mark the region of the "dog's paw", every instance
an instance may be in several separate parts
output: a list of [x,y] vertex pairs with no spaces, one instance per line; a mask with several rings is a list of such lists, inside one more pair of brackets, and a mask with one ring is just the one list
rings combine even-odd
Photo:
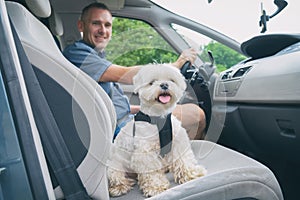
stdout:
[[169,184],[163,184],[165,185],[160,185],[147,187],[143,188],[143,193],[145,197],[150,197],[154,196],[163,192],[169,188]]
[[136,182],[132,179],[126,179],[126,182],[120,184],[112,185],[109,186],[109,192],[110,196],[115,197],[123,195],[129,192],[132,188],[132,187],[135,183]]
[[193,171],[193,175],[195,178],[203,176],[207,174],[207,171],[205,167],[204,169],[204,167],[200,165],[196,165]]
[[202,166],[201,165],[197,165],[192,168],[179,170],[181,171],[175,175],[175,182],[181,184],[185,183],[186,182],[197,178],[203,176],[207,174],[207,170]]
[[143,174],[139,176],[139,186],[141,190],[142,190],[145,197],[151,197],[160,193],[163,192],[169,188],[170,184],[166,176],[162,173],[154,173],[150,174]]

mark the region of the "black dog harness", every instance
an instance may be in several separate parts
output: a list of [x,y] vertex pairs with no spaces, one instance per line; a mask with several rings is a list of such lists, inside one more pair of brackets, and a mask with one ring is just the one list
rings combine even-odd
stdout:
[[[157,117],[150,117],[150,116],[143,113],[144,112],[139,111],[135,116],[135,121],[143,121],[147,122],[151,124],[157,125],[159,132],[160,147],[161,147],[160,155],[163,156],[168,153],[169,153],[172,147],[172,131],[171,114],[168,114],[165,118]],[[135,136],[135,126],[134,124],[133,132],[133,136]]]

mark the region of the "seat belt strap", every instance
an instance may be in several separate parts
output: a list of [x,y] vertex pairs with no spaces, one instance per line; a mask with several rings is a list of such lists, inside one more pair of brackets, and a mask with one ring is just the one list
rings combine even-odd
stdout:
[[54,172],[56,178],[64,194],[66,200],[80,200],[91,199],[88,195],[82,183],[76,168],[69,151],[67,148],[56,122],[49,107],[46,99],[43,94],[42,90],[36,77],[32,67],[25,53],[18,36],[14,28],[12,22],[11,24],[21,65],[23,74],[31,105],[36,124],[41,138],[46,158],[50,166]]

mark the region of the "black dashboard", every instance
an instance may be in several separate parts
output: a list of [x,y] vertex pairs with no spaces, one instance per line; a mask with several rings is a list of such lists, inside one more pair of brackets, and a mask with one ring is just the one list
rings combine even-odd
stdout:
[[298,42],[300,42],[300,34],[292,34],[294,35],[286,34],[271,34],[269,35],[262,35],[254,37],[251,39],[246,41],[241,44],[241,49],[244,54],[252,58],[253,59],[257,59],[266,57],[271,56],[277,53],[287,47]]

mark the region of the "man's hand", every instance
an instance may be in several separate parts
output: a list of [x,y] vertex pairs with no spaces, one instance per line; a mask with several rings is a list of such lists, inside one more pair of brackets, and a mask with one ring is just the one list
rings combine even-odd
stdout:
[[196,58],[197,54],[196,50],[192,48],[188,49],[187,49],[182,52],[176,62],[173,63],[173,65],[177,67],[179,69],[188,61],[192,63],[190,64],[193,64]]

